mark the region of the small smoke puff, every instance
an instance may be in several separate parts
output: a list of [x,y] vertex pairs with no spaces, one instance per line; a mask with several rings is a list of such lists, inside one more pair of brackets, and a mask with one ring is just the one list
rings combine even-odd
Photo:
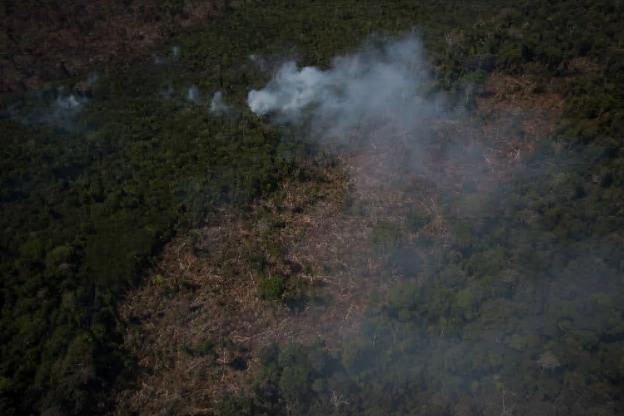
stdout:
[[[69,90],[63,86],[56,87],[58,88],[42,90],[25,96],[19,101],[12,104],[4,111],[0,111],[0,117],[8,116],[20,123],[30,126],[34,124],[38,124],[50,126],[70,131],[80,128],[78,121],[80,113],[84,106],[90,101],[89,96],[76,89],[75,87]],[[82,81],[84,85],[88,81]]]
[[82,99],[73,94],[68,95],[70,96],[59,96],[56,101],[57,107],[64,110],[73,110],[79,108],[82,104]]
[[314,67],[298,68],[294,62],[287,62],[280,68],[266,87],[260,90],[253,90],[248,93],[248,107],[255,113],[261,115],[271,114],[277,122],[299,122],[306,118],[312,120],[312,127],[326,135],[338,135],[361,126],[363,122],[381,124],[391,123],[398,129],[413,129],[425,118],[438,114],[441,110],[442,98],[425,96],[426,87],[431,81],[429,67],[425,59],[421,42],[417,37],[411,35],[395,41],[386,40],[368,45],[355,54],[334,59],[331,68],[324,70]]
[[35,120],[41,123],[68,130],[72,130],[76,128],[76,118],[84,106],[89,100],[87,97],[78,93],[67,93],[64,88],[58,88],[54,101],[48,104],[47,108],[39,110],[37,114],[33,114]]
[[180,53],[180,47],[178,46],[173,46],[171,50],[172,57],[175,59],[177,59],[179,57]]
[[216,91],[213,95],[211,102],[210,111],[213,113],[222,113],[227,111],[228,107],[225,103],[221,91]]
[[187,99],[190,101],[194,102],[198,102],[200,97],[199,89],[194,85],[192,85],[188,88],[187,93]]
[[56,92],[56,98],[54,102],[54,107],[53,111],[57,112],[59,111],[71,111],[79,109],[88,99],[84,96],[71,93],[72,94],[67,94],[64,87],[59,87]]

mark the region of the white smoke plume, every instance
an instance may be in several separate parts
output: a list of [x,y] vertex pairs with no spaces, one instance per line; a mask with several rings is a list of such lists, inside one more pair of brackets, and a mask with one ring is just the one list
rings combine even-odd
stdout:
[[211,101],[210,109],[211,113],[219,114],[222,113],[227,112],[229,108],[225,102],[224,103],[223,95],[221,91],[218,91],[213,94]]
[[55,105],[57,110],[61,111],[65,111],[76,110],[80,108],[86,100],[83,98],[74,94],[67,95],[59,95],[55,101]]
[[197,103],[200,99],[200,93],[198,87],[195,85],[191,85],[187,90],[186,96],[187,100]]
[[324,137],[334,137],[344,135],[354,129],[365,130],[391,127],[395,133],[406,132],[426,125],[426,120],[443,114],[443,97],[426,94],[432,79],[420,39],[413,34],[397,40],[379,39],[370,42],[358,52],[352,55],[335,58],[330,68],[325,70],[314,67],[298,68],[294,62],[287,62],[280,68],[265,88],[249,92],[247,101],[251,111],[259,115],[271,115],[275,121],[285,123],[311,120],[314,135],[321,133]]
[[[73,130],[76,126],[76,122],[80,113],[85,105],[90,101],[86,95],[78,91],[68,92],[61,87],[56,90],[56,99],[46,108],[41,110],[41,114],[37,117],[39,122],[67,130]],[[88,90],[95,81],[88,79],[82,83],[81,88]]]

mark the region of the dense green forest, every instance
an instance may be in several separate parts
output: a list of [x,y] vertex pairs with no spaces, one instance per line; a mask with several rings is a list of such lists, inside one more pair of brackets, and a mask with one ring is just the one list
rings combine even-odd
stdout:
[[[553,83],[566,103],[554,137],[543,137],[516,177],[481,200],[477,209],[463,209],[475,189],[448,196],[441,208],[450,219],[451,241],[406,238],[431,219],[417,211],[402,224],[381,224],[370,244],[384,245],[378,256],[402,279],[386,298],[372,299],[359,336],[337,351],[328,351],[323,344],[276,346],[264,350],[253,392],[221,401],[220,415],[438,415],[543,414],[614,415],[624,413],[624,147],[624,2],[615,0],[429,2],[344,0],[339,2],[271,0],[230,2],[219,17],[170,40],[147,57],[129,57],[79,78],[58,80],[44,89],[5,99],[1,113],[0,208],[1,333],[0,410],[3,415],[108,413],[109,390],[118,377],[130,377],[135,363],[120,347],[123,330],[116,308],[126,291],[142,283],[146,270],[168,239],[201,224],[208,213],[220,207],[243,207],[275,190],[285,178],[310,181],[315,174],[306,167],[330,157],[321,148],[284,131],[250,112],[244,103],[249,89],[262,87],[271,77],[249,59],[250,54],[282,60],[295,56],[301,64],[326,67],[334,57],[351,51],[372,34],[399,34],[414,30],[421,34],[435,70],[435,89],[447,93],[453,103],[470,111],[488,73],[527,74],[541,88]],[[229,111],[211,112],[211,96],[221,90]],[[168,13],[183,13],[177,1],[169,1]],[[591,63],[590,71],[575,65],[579,58]]]

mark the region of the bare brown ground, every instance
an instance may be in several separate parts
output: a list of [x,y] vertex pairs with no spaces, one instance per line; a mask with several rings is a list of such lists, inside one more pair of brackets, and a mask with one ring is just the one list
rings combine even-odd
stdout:
[[[344,201],[348,184],[342,171],[326,170],[319,190],[316,184],[285,183],[276,199],[259,202],[249,213],[223,212],[215,215],[210,225],[194,231],[194,244],[185,235],[167,246],[154,273],[163,276],[163,282],[153,280],[130,296],[119,312],[129,326],[125,346],[137,357],[141,371],[137,386],[120,394],[119,400],[126,409],[144,414],[161,414],[169,408],[175,408],[177,414],[210,414],[213,400],[227,392],[234,393],[249,388],[246,382],[257,367],[259,349],[273,343],[308,342],[323,341],[328,349],[336,348],[355,331],[366,306],[366,300],[374,290],[381,290],[389,282],[362,278],[376,275],[381,268],[380,259],[372,253],[368,244],[371,219],[367,215],[344,215]],[[267,253],[263,246],[267,239],[284,251],[277,256],[268,251],[268,273],[288,274],[295,291],[304,291],[308,298],[301,310],[293,310],[281,303],[259,300],[256,288],[263,274],[250,260],[255,251]],[[195,357],[186,350],[212,339],[217,343],[215,354],[206,357]],[[246,362],[247,370],[236,370],[230,366],[237,358]]]
[[[434,185],[421,170],[413,170],[408,178],[399,170],[388,168],[400,157],[401,146],[380,146],[373,143],[355,151],[337,153],[338,166],[320,171],[321,179],[305,183],[288,181],[270,198],[259,201],[248,211],[221,211],[208,218],[206,226],[179,237],[167,245],[144,286],[129,294],[119,311],[127,326],[124,345],[136,357],[139,367],[133,384],[119,388],[116,396],[118,414],[160,415],[169,411],[186,415],[213,414],[214,404],[226,393],[249,392],[261,348],[273,344],[322,342],[328,350],[339,349],[344,340],[355,337],[371,296],[384,293],[399,277],[384,266],[383,254],[371,244],[371,230],[380,222],[402,225],[408,213],[414,209],[428,213],[430,224],[407,238],[418,238],[421,232],[435,238],[446,238],[446,224],[436,196],[440,186],[451,192],[461,192],[466,173],[475,167],[457,167],[449,155],[435,154],[427,161],[446,180]],[[533,94],[529,81],[496,74],[490,79],[478,104],[481,121],[439,122],[435,129],[441,136],[461,134],[481,144],[480,158],[471,162],[484,172],[484,189],[513,172],[513,165],[531,151],[534,139],[552,133],[561,108],[561,99],[553,93]],[[284,303],[259,300],[256,288],[263,274],[289,275],[289,293],[305,294],[306,301],[291,309]],[[211,352],[201,356],[191,352],[208,341],[215,345]],[[267,261],[263,271],[258,267],[253,258],[262,253]]]

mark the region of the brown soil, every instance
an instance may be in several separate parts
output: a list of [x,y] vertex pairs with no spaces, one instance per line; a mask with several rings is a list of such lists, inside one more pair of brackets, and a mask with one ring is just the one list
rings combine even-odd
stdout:
[[46,2],[26,0],[0,5],[0,26],[3,30],[0,34],[0,96],[40,87],[43,83],[81,74],[100,64],[142,54],[158,43],[189,26],[205,21],[219,13],[222,0],[198,0],[191,2],[184,12],[175,17],[168,16],[157,0],[146,0],[124,1],[120,0],[72,1],[52,1]]
[[[215,404],[224,393],[249,392],[261,348],[273,343],[320,342],[329,350],[339,349],[345,340],[355,338],[372,295],[383,297],[388,288],[401,277],[386,266],[383,249],[372,244],[371,234],[379,223],[395,224],[405,231],[405,218],[411,210],[426,211],[430,219],[426,227],[417,231],[406,231],[408,240],[426,234],[429,238],[447,239],[446,221],[438,202],[439,192],[461,192],[468,173],[483,172],[480,183],[484,190],[500,183],[501,178],[513,174],[514,165],[530,152],[535,139],[551,134],[561,110],[561,99],[554,93],[535,94],[529,81],[494,73],[486,86],[486,91],[478,101],[477,115],[469,120],[433,121],[438,137],[466,137],[479,145],[479,157],[460,167],[456,158],[434,150],[422,168],[405,171],[393,169],[403,152],[398,135],[394,146],[388,146],[387,136],[354,150],[337,152],[338,166],[323,169],[316,180],[309,182],[287,182],[270,198],[259,201],[248,211],[221,211],[207,219],[207,225],[169,243],[145,285],[129,295],[119,312],[127,325],[125,345],[138,361],[139,369],[132,384],[118,389],[116,396],[119,413],[132,412],[148,415],[164,414],[171,410],[178,414],[212,414]],[[289,275],[287,296],[297,295],[306,300],[289,308],[288,302],[259,300],[257,289],[259,281],[266,275]],[[192,351],[211,341],[214,347],[202,356]],[[266,263],[263,269],[257,265],[257,254],[263,254]]]

